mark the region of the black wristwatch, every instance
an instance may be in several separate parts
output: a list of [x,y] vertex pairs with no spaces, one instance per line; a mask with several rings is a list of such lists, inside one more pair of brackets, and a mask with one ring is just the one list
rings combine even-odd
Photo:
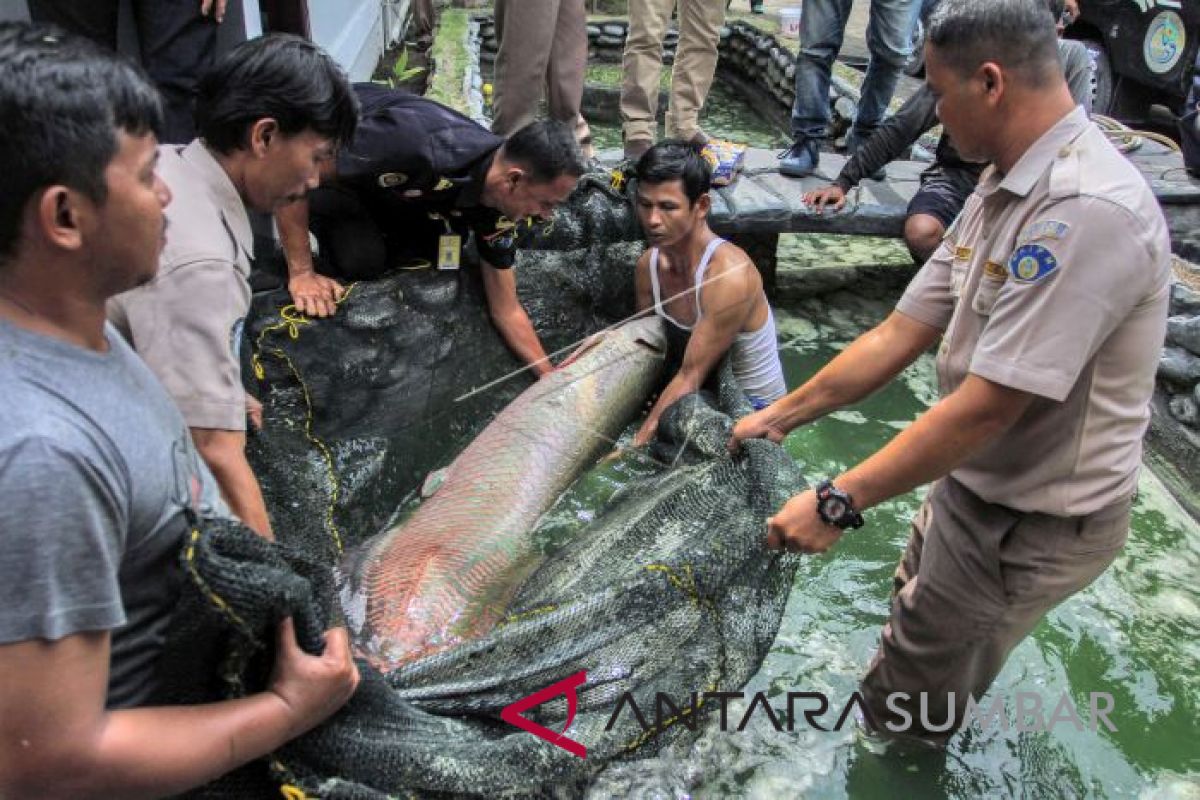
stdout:
[[831,480],[825,479],[816,486],[817,511],[823,522],[844,530],[850,528],[856,529],[862,527],[864,523],[862,515],[856,510],[851,496],[833,485]]

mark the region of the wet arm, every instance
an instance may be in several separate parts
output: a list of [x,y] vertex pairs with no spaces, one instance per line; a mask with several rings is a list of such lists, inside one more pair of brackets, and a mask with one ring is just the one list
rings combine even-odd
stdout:
[[304,723],[280,696],[267,691],[241,699],[207,705],[106,711],[105,705],[111,637],[105,632],[75,634],[54,642],[35,640],[0,646],[0,674],[6,676],[0,689],[0,796],[53,798],[108,797],[154,797],[174,794],[216,778],[254,758],[264,755],[305,730]]
[[219,486],[222,496],[236,517],[260,535],[269,540],[274,538],[261,489],[245,455],[246,437],[245,432],[202,428],[190,428],[197,450],[211,471]]
[[851,494],[863,509],[943,476],[991,443],[1012,426],[1025,412],[1033,398],[1031,394],[970,374],[958,389],[937,403],[876,453],[835,480],[835,484]]
[[[275,209],[275,220],[288,271],[288,289],[293,301],[302,313],[320,317],[332,316],[336,311],[336,303],[344,293],[344,287],[336,281],[316,272],[309,236],[310,208],[308,197],[304,197]],[[321,165],[321,182],[326,182],[336,178],[336,168],[332,160]]]
[[484,286],[491,318],[510,350],[534,371],[535,376],[540,377],[551,372],[553,368],[528,315],[517,295],[515,277],[512,269],[498,269],[483,261],[481,265]]
[[[850,494],[860,511],[943,476],[994,441],[1021,418],[1032,399],[1032,395],[971,374],[957,390],[941,400],[875,454],[842,475],[833,478],[834,485]],[[810,489],[791,498],[776,515],[768,520],[767,546],[809,553],[824,552],[842,536],[841,530],[822,521],[817,513],[815,491]]]
[[639,259],[635,267],[635,295],[636,309],[639,313],[652,308],[653,302],[651,279],[649,274],[650,264],[650,254],[648,249]]
[[860,401],[888,383],[941,337],[941,331],[898,312],[893,312],[884,322],[862,335],[804,384],[768,408],[754,414],[767,419],[770,429],[785,433],[839,408]]

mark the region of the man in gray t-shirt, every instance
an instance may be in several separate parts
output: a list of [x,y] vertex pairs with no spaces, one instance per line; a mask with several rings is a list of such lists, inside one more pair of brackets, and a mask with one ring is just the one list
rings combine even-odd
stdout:
[[4,530],[4,547],[0,549],[0,642],[59,638],[81,630],[112,629],[108,707],[127,707],[143,703],[152,691],[155,662],[179,588],[178,554],[187,525],[183,509],[189,504],[202,513],[224,513],[209,473],[198,460],[182,417],[152,374],[111,327],[106,332],[108,353],[83,349],[0,321],[0,385],[5,387],[5,403],[0,406],[0,530]]
[[[281,621],[267,689],[232,700],[182,707],[146,706],[182,578],[178,560],[188,525],[187,507],[220,514],[212,480],[198,461],[183,420],[159,383],[105,320],[106,299],[152,279],[157,268],[171,193],[156,172],[160,101],[145,77],[117,56],[55,29],[0,22],[0,115],[6,133],[0,159],[0,354],[0,793],[0,797],[159,796],[180,794],[268,753],[320,723],[345,703],[358,683],[345,628],[327,630],[321,656],[301,651],[290,619]],[[324,53],[295,36],[241,44],[240,57],[267,73],[259,78],[275,89],[291,80],[320,95],[320,87],[304,86],[324,63],[335,78],[340,75]],[[263,97],[251,84],[242,99],[251,104]],[[273,142],[288,138],[272,126]]]

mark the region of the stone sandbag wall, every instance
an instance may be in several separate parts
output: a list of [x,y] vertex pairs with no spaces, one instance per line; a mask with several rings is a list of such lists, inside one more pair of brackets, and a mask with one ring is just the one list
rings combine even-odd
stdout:
[[1163,476],[1171,483],[1176,495],[1194,516],[1200,517],[1200,390],[1200,266],[1178,259],[1175,263],[1176,280],[1172,288],[1165,346],[1159,363],[1150,438],[1158,454],[1162,455],[1177,474],[1174,482],[1171,475]]

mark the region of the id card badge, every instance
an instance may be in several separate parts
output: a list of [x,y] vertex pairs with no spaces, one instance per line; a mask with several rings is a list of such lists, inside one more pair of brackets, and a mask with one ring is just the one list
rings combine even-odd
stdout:
[[456,270],[460,268],[462,247],[462,236],[455,234],[446,234],[439,237],[437,268],[441,270]]

